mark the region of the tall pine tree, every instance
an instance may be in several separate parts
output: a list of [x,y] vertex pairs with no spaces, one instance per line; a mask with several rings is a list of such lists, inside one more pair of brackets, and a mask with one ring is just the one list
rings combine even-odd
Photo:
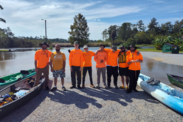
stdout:
[[89,35],[89,28],[87,24],[87,22],[85,18],[82,14],[79,14],[75,16],[74,19],[74,24],[70,26],[71,31],[67,32],[70,34],[69,40],[71,43],[72,44],[75,42],[73,41],[78,41],[80,45],[83,45],[88,43],[90,33]]

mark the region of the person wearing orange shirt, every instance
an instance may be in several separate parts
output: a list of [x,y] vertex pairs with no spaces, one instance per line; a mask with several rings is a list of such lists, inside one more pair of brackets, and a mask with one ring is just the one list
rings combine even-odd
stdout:
[[71,73],[72,86],[69,88],[73,89],[71,88],[76,88],[76,80],[75,75],[77,72],[77,86],[80,90],[81,89],[81,85],[80,87],[81,81],[81,71],[83,64],[83,53],[79,48],[78,49],[79,45],[78,41],[75,41],[74,44],[75,49],[71,50],[69,56],[69,62]]
[[39,80],[43,72],[45,79],[45,85],[47,90],[49,90],[48,84],[49,80],[49,76],[48,78],[49,72],[49,59],[52,53],[52,52],[47,50],[47,46],[48,47],[50,46],[45,42],[41,43],[43,44],[38,44],[43,48],[41,49],[37,51],[36,50],[35,57],[35,66],[36,76],[36,80],[34,84],[34,86],[37,86],[39,84]]
[[129,73],[130,81],[129,90],[128,88],[127,93],[133,92],[131,91],[134,90],[135,92],[139,92],[136,90],[137,82],[140,72],[141,68],[140,63],[143,62],[143,58],[141,54],[138,55],[136,49],[138,48],[134,46],[136,45],[130,45],[129,50],[130,48],[131,53],[129,55],[127,60],[129,67]]
[[104,84],[104,88],[107,88],[106,81],[106,64],[105,64],[107,60],[107,53],[104,51],[105,45],[101,44],[100,47],[100,48],[96,53],[94,57],[95,63],[96,61],[97,75],[97,83],[96,88],[100,88],[100,74],[102,74],[103,84]]
[[60,45],[56,44],[55,47],[56,52],[55,50],[55,52],[51,54],[50,62],[51,72],[53,72],[54,82],[54,88],[53,86],[52,91],[57,90],[57,79],[60,75],[61,80],[62,90],[65,91],[66,91],[66,87],[65,89],[64,85],[65,69],[66,63],[66,59],[65,54],[60,51]]
[[83,45],[85,46],[83,47],[85,52],[83,52],[83,77],[82,88],[85,88],[85,78],[87,71],[88,71],[90,79],[90,87],[95,88],[94,84],[93,86],[92,73],[92,57],[96,54],[94,52],[90,51],[88,51],[88,46],[87,45]]
[[108,88],[112,88],[110,86],[111,81],[111,77],[112,75],[114,79],[113,82],[114,80],[114,85],[117,90],[118,88],[117,84],[118,72],[118,57],[120,50],[117,50],[117,47],[113,45],[111,48],[112,49],[107,49],[103,50],[106,51],[108,55],[107,66],[107,78]]
[[122,86],[119,87],[123,89],[125,88],[124,83],[124,78],[126,82],[125,81],[126,87],[127,90],[128,88],[129,75],[128,71],[129,73],[128,69],[127,56],[129,55],[130,51],[126,51],[124,46],[121,46],[120,49],[119,56],[118,54],[119,69],[119,74],[121,77]]

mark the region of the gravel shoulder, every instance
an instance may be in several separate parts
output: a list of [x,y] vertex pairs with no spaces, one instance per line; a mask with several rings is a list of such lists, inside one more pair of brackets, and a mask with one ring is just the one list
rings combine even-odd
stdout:
[[171,54],[159,52],[141,52],[141,54],[145,57],[153,59],[157,61],[159,61],[170,64],[176,65],[183,66],[183,61],[182,63],[183,59],[183,54]]
[[103,89],[105,88],[98,89],[94,89],[89,87],[89,86],[84,89],[80,90],[76,89],[68,89],[71,85],[70,83],[66,83],[67,91],[62,91],[61,88],[60,81],[58,85],[58,90],[54,92],[49,92],[43,89],[40,94],[25,105],[10,114],[0,121],[7,122],[16,122],[20,121],[27,122],[37,122],[35,121],[44,122],[119,122],[123,121],[132,122],[146,121],[147,122],[164,121],[168,122],[175,121],[182,121],[183,117],[179,114],[165,106],[159,102],[143,91],[138,87],[139,93],[133,92],[130,94],[126,94],[125,90],[121,89]]

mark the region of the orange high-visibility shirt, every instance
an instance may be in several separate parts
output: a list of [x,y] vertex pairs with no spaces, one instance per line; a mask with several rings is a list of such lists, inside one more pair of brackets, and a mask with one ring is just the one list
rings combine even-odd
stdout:
[[78,66],[82,67],[83,63],[83,53],[80,49],[76,50],[75,49],[71,50],[71,51],[69,55],[69,65],[72,66]]
[[[143,58],[140,52],[139,56],[138,54],[137,56],[137,51],[133,52],[135,53],[130,53],[128,56],[127,62],[129,62],[133,60],[143,60]],[[135,70],[133,71],[141,70],[140,62],[133,62],[135,63],[131,63],[129,66],[129,70]]]
[[120,50],[118,49],[117,51],[113,52],[112,49],[104,49],[104,51],[106,51],[108,56],[107,63],[107,65],[112,66],[118,66],[118,57]]
[[95,54],[94,52],[90,51],[86,52],[83,52],[83,67],[91,67],[92,65],[92,56],[96,55]]
[[[105,64],[107,60],[107,53],[103,51],[104,52],[100,52],[100,50],[94,57],[94,59],[96,63],[96,67],[98,68],[102,68],[106,67],[106,64]],[[103,60],[102,64],[101,61],[101,60]]]
[[46,67],[49,62],[49,59],[52,53],[52,52],[48,50],[44,50],[40,49],[41,50],[36,51],[35,56],[36,57],[34,57],[37,62],[37,68],[42,68]]

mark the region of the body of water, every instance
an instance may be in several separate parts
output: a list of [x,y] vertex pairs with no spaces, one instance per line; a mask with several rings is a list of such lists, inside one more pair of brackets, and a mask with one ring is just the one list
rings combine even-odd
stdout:
[[[0,52],[0,77],[15,73],[19,72],[21,70],[25,70],[34,68],[34,58],[35,52],[33,49],[32,51],[16,52]],[[141,73],[160,80],[165,83],[169,85],[170,84],[166,75],[166,73],[174,74],[177,75],[182,76],[183,72],[183,67],[181,66],[173,65],[160,62],[147,58],[144,57],[144,61],[145,62],[141,63],[141,69],[142,67]],[[71,82],[70,72],[69,61],[69,56],[68,49],[74,49],[72,48],[61,48],[61,52],[65,53],[66,57],[66,76],[65,81],[70,82]],[[97,65],[92,57],[92,61],[93,65],[92,67],[93,73],[93,80],[96,85],[97,80],[96,69],[95,65]],[[100,48],[97,47],[90,47],[89,50],[94,52]],[[86,79],[86,83],[89,83],[89,78],[87,74]],[[51,71],[49,77],[53,79]],[[118,83],[120,83],[120,78],[118,78]],[[53,53],[56,50],[52,50]]]

